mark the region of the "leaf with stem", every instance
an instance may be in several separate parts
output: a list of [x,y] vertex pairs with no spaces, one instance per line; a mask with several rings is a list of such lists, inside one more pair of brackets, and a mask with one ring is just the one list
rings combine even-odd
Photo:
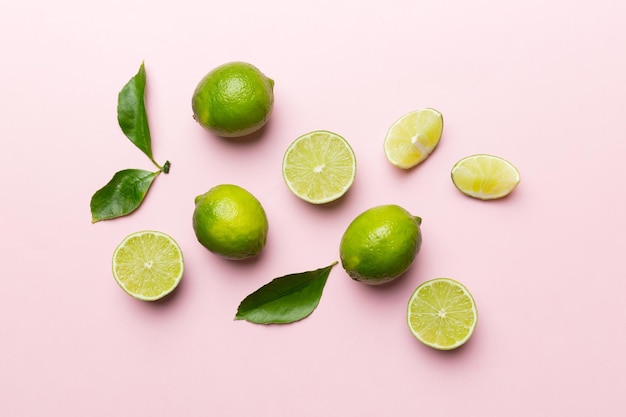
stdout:
[[244,320],[259,324],[280,324],[291,323],[303,319],[308,316],[317,308],[330,272],[337,263],[336,261],[327,267],[301,273],[292,274],[276,278],[249,295],[240,303],[235,318],[237,320]]
[[161,170],[167,174],[167,170],[156,162],[153,157],[150,132],[145,104],[146,73],[143,61],[137,74],[131,78],[118,94],[118,103],[117,110],[119,126],[130,141],[137,147]]
[[110,181],[93,195],[91,199],[90,205],[93,223],[103,220],[107,220],[127,215],[134,211],[140,206],[155,178],[161,171],[152,172],[139,169],[126,169],[116,173]]
[[159,169],[155,172],[138,169],[128,169],[117,172],[109,182],[92,196],[90,204],[93,223],[103,220],[112,219],[130,214],[140,206],[155,178],[162,172],[169,173],[171,163],[167,160],[161,167],[153,158],[151,139],[144,99],[145,95],[146,75],[144,63],[142,62],[137,74],[131,78],[118,94],[118,103],[117,112],[119,125],[123,132],[154,164]]

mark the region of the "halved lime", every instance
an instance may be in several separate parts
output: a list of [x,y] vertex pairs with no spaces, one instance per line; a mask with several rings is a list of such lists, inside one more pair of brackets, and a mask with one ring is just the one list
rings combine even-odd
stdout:
[[461,283],[449,278],[435,278],[418,286],[409,299],[407,311],[407,321],[410,330],[415,337],[427,346],[441,350],[449,350],[457,348],[467,342],[473,333],[478,319],[476,306],[473,298],[469,291]]
[[344,195],[353,184],[356,173],[356,159],[353,150],[344,138],[334,133],[322,130],[317,130],[301,136],[291,143],[284,155],[282,166],[283,177],[286,184],[293,194],[310,203],[321,204],[333,201]]
[[133,297],[145,301],[152,301],[159,300],[173,291],[178,285],[182,279],[184,268],[183,254],[178,244],[168,235],[162,232],[146,230],[133,233],[125,237],[115,250],[113,256],[112,266],[114,278],[123,290]]
[[443,129],[443,118],[440,112],[431,108],[426,108],[406,114],[392,124],[387,133],[384,142],[384,148],[387,159],[395,166],[404,169],[408,169],[417,165],[426,159],[433,151],[439,143]]
[[516,167],[506,160],[496,156],[485,154],[475,154],[462,159],[453,166],[451,173],[452,180],[457,189],[463,193],[471,197],[484,200],[496,199],[501,198],[511,193],[520,182],[520,174]]

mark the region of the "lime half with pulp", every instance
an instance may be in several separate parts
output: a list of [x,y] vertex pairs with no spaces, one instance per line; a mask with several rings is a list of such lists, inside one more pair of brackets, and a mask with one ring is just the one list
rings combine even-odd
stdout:
[[440,350],[449,350],[457,348],[467,342],[473,334],[478,319],[476,305],[472,296],[465,286],[451,278],[435,278],[418,286],[409,299],[407,310],[407,321],[409,329],[416,338],[427,346]]
[[178,244],[167,234],[156,231],[139,231],[126,236],[116,248],[113,255],[112,268],[115,280],[124,291],[135,298],[146,301],[153,301],[161,299],[173,291],[181,281],[184,270],[183,254]]
[[345,194],[354,183],[356,172],[356,160],[355,155],[351,147],[345,139],[337,134],[327,131],[319,130],[302,135],[292,142],[285,152],[282,165],[282,170],[284,181],[292,193],[303,200],[315,204],[322,204],[336,200]]

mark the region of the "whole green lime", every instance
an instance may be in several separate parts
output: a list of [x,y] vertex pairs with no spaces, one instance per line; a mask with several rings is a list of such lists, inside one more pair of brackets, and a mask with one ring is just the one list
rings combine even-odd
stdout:
[[413,262],[421,245],[420,217],[414,216],[398,205],[382,205],[367,210],[356,217],[349,225],[342,238],[340,245],[340,257],[342,265],[352,279],[371,285],[380,285],[391,281],[397,278],[405,272]]
[[225,258],[237,260],[253,257],[259,254],[265,245],[268,231],[268,222],[266,214],[260,202],[248,191],[238,186],[230,184],[223,184],[214,187],[204,194],[195,197],[195,207],[193,215],[193,228],[198,241],[210,251]]
[[269,119],[273,107],[274,97],[273,91],[274,81],[266,76],[257,68],[249,63],[241,62],[230,62],[213,69],[198,84],[193,94],[192,101],[193,117],[198,123],[211,132],[221,137],[239,137],[251,134],[266,124]]

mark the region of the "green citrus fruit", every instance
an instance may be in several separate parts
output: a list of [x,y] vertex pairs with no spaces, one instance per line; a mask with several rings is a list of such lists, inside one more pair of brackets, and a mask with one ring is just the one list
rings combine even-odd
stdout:
[[198,123],[211,132],[222,137],[240,137],[253,133],[266,124],[269,119],[273,106],[274,98],[273,91],[274,81],[266,76],[257,68],[250,64],[242,62],[232,62],[220,66],[209,72],[198,84],[193,94],[192,101],[193,117]]
[[520,173],[514,165],[505,159],[493,155],[483,154],[477,154],[463,158],[454,165],[451,172],[451,176],[453,183],[459,191],[468,196],[483,200],[489,200],[498,199],[507,196],[516,188],[520,181]]
[[442,134],[443,126],[443,118],[440,112],[431,108],[427,108],[405,114],[390,127],[384,141],[384,148],[387,159],[394,165],[403,169],[409,169],[421,163],[432,153],[439,143]]
[[426,345],[439,350],[449,350],[457,348],[467,342],[473,334],[478,318],[476,304],[471,294],[464,285],[450,278],[436,278],[419,285],[409,299],[407,310],[407,322],[410,330],[415,337]]
[[387,283],[397,278],[405,272],[413,262],[421,245],[421,233],[420,228],[421,218],[414,216],[398,205],[384,205],[369,209],[357,216],[348,227],[343,236],[340,245],[340,257],[342,265],[350,277],[365,284],[376,285]]
[[112,264],[113,276],[120,287],[127,293],[135,298],[146,301],[153,301],[161,299],[173,291],[181,281],[184,270],[183,254],[178,244],[168,235],[161,232],[148,230],[136,232],[126,236],[116,248],[113,255]]
[[193,228],[199,242],[210,251],[225,258],[239,260],[258,255],[266,243],[268,228],[268,222],[266,214],[260,202],[250,193],[239,186],[228,184],[222,184],[214,187],[204,194],[195,197],[195,207],[193,215]]
[[356,173],[356,160],[353,150],[344,138],[332,132],[318,130],[306,134],[299,137],[289,146],[284,155],[282,168],[284,180],[290,190],[297,196],[305,201],[315,204],[327,203],[338,199],[348,191],[354,182]]

